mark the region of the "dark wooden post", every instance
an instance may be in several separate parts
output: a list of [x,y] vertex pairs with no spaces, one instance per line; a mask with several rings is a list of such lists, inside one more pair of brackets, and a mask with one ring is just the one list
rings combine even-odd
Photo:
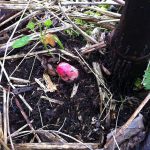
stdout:
[[112,36],[111,41],[112,59],[113,57],[112,73],[113,87],[119,89],[122,93],[126,92],[132,88],[134,81],[139,75],[143,74],[148,60],[150,55],[150,0],[126,0],[124,10],[119,24],[115,31],[114,31]]

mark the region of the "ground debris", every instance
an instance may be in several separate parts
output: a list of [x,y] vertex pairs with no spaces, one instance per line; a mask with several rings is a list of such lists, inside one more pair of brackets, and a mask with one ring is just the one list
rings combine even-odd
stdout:
[[[138,97],[137,100],[125,98],[124,100],[124,95],[114,94],[111,88],[111,76],[113,73],[111,69],[111,58],[109,47],[112,41],[111,37],[115,27],[120,20],[121,13],[124,2],[123,0],[108,0],[104,1],[92,0],[85,0],[82,2],[78,0],[63,0],[59,1],[55,0],[22,0],[18,1],[14,0],[4,0],[0,2],[0,62],[1,68],[0,81],[0,97],[4,100],[0,102],[0,109],[3,111],[2,118],[0,131],[5,137],[0,137],[1,143],[7,150],[7,145],[13,149],[42,149],[90,150],[113,150],[117,149],[124,150],[128,150],[136,146],[137,150],[149,150],[150,136],[145,136],[147,124],[143,124],[143,118],[145,111],[149,115],[149,111],[138,109],[138,113],[131,118],[129,123],[121,130],[125,126],[121,126],[124,122],[129,117],[140,101]],[[64,70],[62,70],[63,76],[58,73],[57,66],[65,62],[76,68],[69,70],[69,75],[76,71],[76,75],[69,80],[65,78]],[[24,46],[20,48],[13,47],[14,43],[25,36],[29,36],[30,41],[20,40]],[[118,128],[108,135],[106,140],[106,136],[109,131],[114,128]],[[110,141],[113,142],[107,147],[101,148]],[[123,133],[117,134],[118,131],[123,131]],[[142,113],[137,118],[134,118],[140,113]],[[132,94],[133,97],[139,96]],[[49,23],[45,26],[45,22]],[[108,59],[104,58],[108,55]],[[70,67],[66,66],[67,70]],[[24,41],[26,45],[21,41]]]
[[112,148],[115,149],[117,147],[119,147],[120,150],[129,150],[129,149],[134,147],[144,139],[145,135],[145,130],[144,132],[145,128],[143,122],[143,115],[139,114],[139,116],[133,120],[131,124],[126,128],[120,136],[116,137],[115,136],[116,132],[120,131],[118,130],[120,129],[117,129],[113,131],[107,135],[107,142],[110,142],[108,141],[112,139],[110,138],[114,138],[114,142],[113,142],[107,147],[103,149],[106,150],[112,150]]

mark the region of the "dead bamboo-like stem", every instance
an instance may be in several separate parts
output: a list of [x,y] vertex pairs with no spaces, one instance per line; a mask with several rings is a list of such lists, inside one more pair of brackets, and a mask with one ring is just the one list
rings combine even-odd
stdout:
[[[46,149],[51,150],[88,150],[88,149],[85,145],[78,143],[66,143],[62,144],[58,143],[26,143],[22,144],[15,144],[14,147],[15,145],[15,150],[26,150],[28,149],[33,150],[37,149],[35,150],[48,150]],[[98,149],[98,146],[99,148],[99,143],[84,143],[87,145],[92,149],[95,150],[93,149]],[[99,149],[99,150],[103,150],[101,149]]]
[[[52,48],[50,49],[44,50],[32,52],[27,54],[19,54],[8,56],[5,57],[5,61],[6,60],[15,59],[22,58],[26,56],[27,58],[30,57],[35,56],[40,54],[44,54],[50,52],[54,52],[58,50],[56,48]],[[68,52],[64,50],[60,50],[60,51],[57,52],[60,53],[61,53],[72,58],[77,59],[78,59],[78,57],[69,52]],[[3,60],[4,58],[4,57],[0,57],[0,60]],[[12,76],[11,78],[10,76],[10,80],[13,80]]]
[[25,79],[13,77],[10,77],[10,80],[14,81],[14,82],[26,84],[31,82],[30,81]]
[[91,6],[93,7],[89,7],[87,8],[101,13],[107,16],[109,16],[115,18],[120,18],[121,16],[121,14],[112,12],[110,11],[104,10],[96,6]]
[[14,2],[8,1],[10,2],[6,1],[0,1],[0,9],[11,9],[11,10],[13,9],[17,10],[24,9],[26,5],[25,3],[20,3],[16,2],[18,3]]
[[125,5],[125,1],[123,0],[112,0],[115,2],[123,6]]
[[10,150],[10,149],[4,142],[0,137],[0,145],[2,145],[5,149],[6,150]]
[[[62,2],[61,5],[64,6],[74,5],[78,6],[85,5],[123,5],[125,4],[123,0],[114,0],[114,2]],[[23,10],[27,3],[23,2],[15,1],[0,1],[0,8],[6,9],[17,10]],[[29,5],[28,9],[37,10],[45,9],[44,8],[45,4],[47,8],[51,8],[52,6],[52,4],[50,3],[44,3],[44,1],[42,5],[42,3],[33,2]]]
[[104,148],[104,150],[109,150],[110,148],[110,147],[114,141],[114,138],[116,138],[115,139],[124,134],[125,129],[129,128],[128,127],[135,118],[143,108],[148,102],[150,99],[150,93],[149,93],[139,106],[131,116],[128,120],[120,129],[116,134],[115,137],[112,137],[105,145]]
[[42,96],[39,98],[46,100],[47,100],[51,103],[55,103],[61,105],[65,104],[64,103],[64,102],[54,99],[44,96]]
[[7,128],[8,130],[7,125],[7,94],[5,89],[3,89],[3,119],[4,133],[4,143],[7,144]]
[[[10,96],[10,88],[8,88],[7,93],[6,105],[7,107],[6,106],[7,111],[5,112],[7,112],[6,116],[7,120],[7,132],[9,136],[9,138],[11,145],[11,149],[14,150],[15,150],[14,147],[13,143],[12,138],[10,135],[10,127],[9,114],[9,110]],[[8,139],[7,138],[7,140],[8,140]]]
[[[0,138],[3,139],[3,135],[2,122],[3,122],[2,119],[2,113],[0,111]],[[0,149],[2,149],[1,144],[3,143],[0,143]]]
[[10,150],[6,144],[5,142],[4,144],[3,137],[2,124],[2,115],[0,111],[0,149],[2,149],[2,145],[6,150]]
[[119,3],[113,2],[73,2],[67,1],[69,2],[62,2],[61,5],[63,6],[76,5],[76,6],[79,5],[77,6],[86,5],[121,5]]
[[[19,54],[8,56],[5,57],[5,61],[6,60],[15,59],[26,57],[24,56],[28,57],[35,56],[35,55],[44,54],[50,52],[56,51],[56,49],[54,48],[46,50],[45,50],[33,52],[26,54]],[[3,60],[4,58],[4,57],[0,57],[0,60]],[[11,77],[10,79],[12,80]],[[27,55],[28,56],[26,56],[26,55]]]
[[[27,3],[21,3],[18,1],[0,1],[0,9],[4,9],[7,10],[5,9],[18,10],[22,10],[26,7]],[[28,8],[26,9],[35,10],[39,10],[44,9],[44,2],[43,4],[39,4],[35,2],[31,2],[33,3],[30,3]],[[50,2],[47,7],[51,8],[52,6]]]
[[107,19],[109,20],[104,20],[97,22],[99,24],[112,22],[119,22],[121,20],[119,19]]

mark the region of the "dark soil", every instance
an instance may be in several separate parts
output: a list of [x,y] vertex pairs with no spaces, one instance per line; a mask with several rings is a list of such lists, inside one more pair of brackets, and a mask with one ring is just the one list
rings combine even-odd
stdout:
[[[51,78],[53,82],[57,85],[57,91],[52,93],[48,92],[49,93],[44,93],[35,82],[35,78],[42,78],[44,71],[40,61],[36,59],[33,67],[34,58],[34,57],[25,59],[17,71],[12,76],[17,78],[28,79],[33,66],[32,74],[30,79],[31,83],[27,87],[33,87],[31,90],[23,93],[24,97],[33,109],[33,111],[29,113],[29,112],[25,105],[19,100],[25,112],[29,116],[29,120],[33,120],[32,126],[36,129],[42,128],[48,130],[57,130],[63,125],[61,131],[66,133],[86,142],[94,142],[99,141],[101,137],[100,135],[102,131],[100,124],[98,120],[99,114],[99,93],[98,88],[95,77],[90,73],[85,72],[78,62],[71,60],[70,64],[74,65],[78,69],[80,74],[79,79],[72,83],[67,83],[63,81],[57,76]],[[17,106],[16,107],[15,98],[16,97],[19,99],[16,94],[12,99],[10,107],[10,114],[11,134],[17,130],[27,123],[26,122]],[[7,72],[9,76],[15,68],[20,62],[22,59],[7,61],[5,67]],[[51,103],[49,101],[41,99],[40,97],[45,95],[51,98],[64,102],[64,104],[62,105]],[[76,95],[72,98],[70,98],[74,83],[75,84],[80,84]],[[30,136],[25,137],[17,139],[16,142],[29,142]],[[56,68],[57,63],[50,63]],[[5,77],[3,80],[3,84],[7,83]],[[92,122],[93,118],[96,120],[94,124]],[[5,88],[8,88],[7,84]]]
[[[34,61],[34,57],[30,57],[32,58],[25,59],[19,68],[14,74],[13,77],[28,79],[32,69],[32,72],[30,80],[31,82],[27,87],[32,87],[29,91],[22,93],[27,101],[34,110],[30,113],[26,107],[18,97],[17,94],[12,96],[12,99],[10,107],[10,126],[11,134],[17,130],[27,123],[26,122],[21,113],[15,102],[15,98],[19,99],[22,106],[30,121],[33,120],[32,124],[35,130],[42,128],[46,130],[59,130],[61,127],[61,131],[78,139],[84,142],[100,142],[104,135],[109,132],[109,128],[105,127],[105,124],[99,120],[99,93],[97,84],[96,79],[92,73],[87,73],[83,67],[75,60],[71,60],[70,63],[71,64],[78,68],[80,75],[76,81],[72,83],[68,83],[63,81],[57,76],[51,77],[52,80],[57,86],[58,91],[50,93],[51,92],[45,93],[40,89],[38,84],[36,84],[34,78],[42,79],[44,71],[44,69],[39,60]],[[115,126],[117,116],[119,115],[118,124],[119,126],[123,124],[131,115],[140,103],[139,99],[132,98],[128,97],[124,102],[120,101],[121,97],[117,95],[118,101],[116,102],[117,106],[115,111],[112,114],[112,119],[111,128],[114,128]],[[7,72],[9,76],[15,68],[20,62],[23,59],[18,59],[16,60],[6,61],[5,67]],[[92,61],[98,61],[102,64],[102,58],[98,52],[95,52],[88,57],[87,61],[88,61],[90,65]],[[49,101],[41,99],[40,96],[47,96],[63,102],[65,103],[62,105],[51,103]],[[33,136],[27,135],[22,137],[17,138],[15,142],[29,142]],[[74,83],[75,84],[80,84],[76,95],[72,98],[70,98]],[[51,64],[55,69],[58,62],[51,62]],[[6,88],[8,88],[7,83],[4,77],[3,82]],[[144,110],[145,114],[149,114],[149,110]],[[31,130],[28,126],[25,130]],[[52,56],[46,56],[46,58],[50,58]],[[65,60],[60,59],[60,62]],[[14,91],[11,89],[12,93]]]

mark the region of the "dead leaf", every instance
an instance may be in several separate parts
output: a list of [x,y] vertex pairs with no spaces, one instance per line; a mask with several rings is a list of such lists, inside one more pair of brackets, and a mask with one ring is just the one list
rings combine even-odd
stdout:
[[43,78],[46,84],[46,88],[50,91],[48,92],[53,92],[57,90],[57,88],[55,84],[53,84],[52,80],[51,80],[49,75],[46,73],[44,73],[43,76]]
[[52,46],[53,48],[56,44],[56,43],[53,37],[54,35],[49,33],[47,34],[46,34],[43,40],[43,42],[46,46],[48,44]]

